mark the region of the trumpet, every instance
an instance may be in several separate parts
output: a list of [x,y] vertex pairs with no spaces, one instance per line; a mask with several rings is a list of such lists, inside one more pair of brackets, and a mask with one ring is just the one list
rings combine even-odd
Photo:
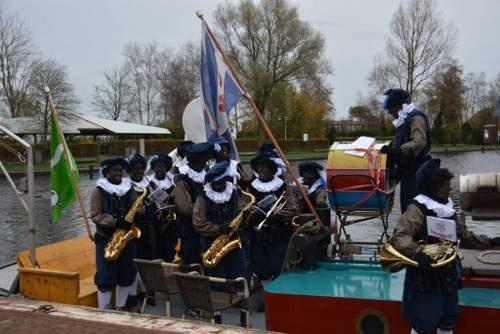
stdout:
[[280,211],[285,205],[287,201],[286,196],[285,198],[286,191],[283,191],[281,195],[280,196],[270,208],[265,215],[264,219],[255,227],[256,232],[257,231],[261,231],[262,228],[267,221],[270,216],[275,213]]

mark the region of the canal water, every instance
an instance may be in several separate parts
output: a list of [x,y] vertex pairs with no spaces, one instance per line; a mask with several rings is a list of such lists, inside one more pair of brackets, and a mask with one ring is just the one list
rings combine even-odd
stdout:
[[[86,234],[78,205],[74,204],[65,211],[61,220],[58,224],[51,224],[50,219],[50,200],[49,183],[50,179],[48,175],[37,175],[35,180],[36,192],[34,202],[35,207],[36,237],[37,245],[42,245]],[[22,206],[10,187],[5,178],[0,178],[0,265],[14,260],[17,252],[27,249],[28,223],[26,214]],[[480,172],[500,172],[500,153],[493,151],[484,153],[478,152],[439,154],[433,155],[442,159],[442,165],[450,169],[456,176],[453,182],[453,190],[452,197],[458,205],[458,175],[462,174]],[[373,220],[349,226],[347,230],[353,240],[375,241],[379,238],[382,231],[381,221]],[[486,234],[490,236],[500,236],[500,221],[472,221],[468,218],[467,225],[474,232]],[[80,188],[88,211],[91,193],[95,185],[96,179],[89,179],[88,175],[82,175],[80,182]],[[389,232],[393,229],[400,215],[398,190],[397,191],[393,210],[389,218]],[[14,181],[19,182],[19,177]]]

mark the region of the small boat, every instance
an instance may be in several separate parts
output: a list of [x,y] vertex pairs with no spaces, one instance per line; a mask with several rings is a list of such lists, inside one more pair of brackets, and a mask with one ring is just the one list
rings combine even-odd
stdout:
[[[404,281],[404,271],[393,273],[385,272],[379,262],[379,249],[383,238],[387,236],[387,216],[392,208],[394,185],[387,172],[385,155],[379,153],[381,144],[365,138],[358,143],[335,143],[331,146],[327,166],[327,184],[331,207],[336,213],[339,226],[334,226],[339,256],[331,261],[319,262],[316,269],[311,271],[296,270],[284,273],[265,287],[266,329],[288,333],[357,333],[370,334],[409,333],[411,328],[400,312]],[[500,265],[486,259],[489,253],[472,250],[461,250],[463,257],[462,263],[464,268],[463,287],[459,292],[461,315],[454,332],[459,334],[491,332],[491,328],[500,328]],[[493,191],[492,180],[496,192],[500,187],[500,174],[471,177],[479,183],[474,192],[470,191],[465,196],[472,210],[489,210],[490,216],[500,220],[500,214],[494,215],[490,209],[498,209],[498,199],[492,207],[482,199],[498,196]],[[375,242],[353,242],[345,230],[345,226],[374,218],[381,218],[384,230],[381,238]],[[354,251],[345,253],[346,242]],[[471,181],[467,190],[472,190]],[[348,239],[341,241],[341,235]]]

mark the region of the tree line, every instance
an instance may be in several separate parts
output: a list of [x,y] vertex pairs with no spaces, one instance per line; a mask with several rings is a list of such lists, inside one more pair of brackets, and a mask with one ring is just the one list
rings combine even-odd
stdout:
[[30,32],[17,15],[8,13],[0,7],[0,102],[0,113],[12,117],[35,116],[43,125],[47,134],[49,115],[44,90],[44,86],[49,86],[55,104],[60,112],[64,112],[74,110],[80,102],[74,91],[73,87],[69,80],[66,66],[57,62],[55,59],[47,58],[40,53],[34,44]]
[[390,25],[390,34],[387,38],[384,51],[375,57],[373,69],[368,76],[370,90],[365,94],[361,94],[356,104],[349,109],[349,116],[353,119],[379,125],[377,133],[384,135],[390,134],[393,130],[388,123],[389,119],[380,107],[379,98],[387,88],[400,87],[409,91],[413,101],[429,115],[434,143],[482,143],[482,125],[495,122],[494,111],[495,101],[500,95],[500,73],[494,81],[488,82],[484,73],[464,73],[463,67],[453,55],[456,44],[457,28],[450,22],[446,22],[438,8],[436,0],[407,0],[401,3],[393,15]]

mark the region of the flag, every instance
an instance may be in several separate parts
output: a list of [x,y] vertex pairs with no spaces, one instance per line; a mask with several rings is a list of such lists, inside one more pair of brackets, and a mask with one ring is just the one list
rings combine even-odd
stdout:
[[51,115],[51,171],[51,212],[52,220],[54,223],[58,222],[64,209],[72,203],[76,201],[76,189],[71,177],[70,171],[68,165],[73,170],[77,178],[79,177],[77,167],[70,150],[66,151],[70,161],[69,165],[66,160],[65,150],[67,146],[65,140],[64,135],[59,133],[57,127],[53,112]]
[[201,93],[204,122],[207,140],[216,136],[222,136],[226,138],[231,145],[230,157],[234,159],[237,155],[236,145],[234,143],[229,123],[229,114],[243,94],[243,90],[238,84],[232,74],[221,53],[217,48],[215,43],[210,34],[207,26],[203,22],[202,27],[201,60]]

